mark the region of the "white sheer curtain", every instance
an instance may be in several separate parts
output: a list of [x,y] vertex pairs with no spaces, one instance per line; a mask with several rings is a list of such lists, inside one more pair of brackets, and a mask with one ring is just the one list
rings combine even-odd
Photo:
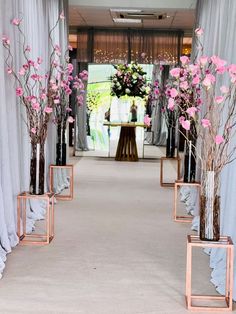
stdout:
[[[16,200],[17,194],[29,188],[30,142],[24,122],[24,118],[25,114],[24,109],[16,98],[14,90],[14,82],[6,73],[4,62],[4,50],[0,44],[0,277],[5,265],[6,255],[19,242],[16,233]],[[50,51],[48,39],[48,31],[55,23],[62,9],[67,16],[67,0],[0,0],[0,33],[10,37],[16,63],[16,67],[22,64],[22,57],[17,44],[18,40],[18,36],[10,22],[14,17],[23,17],[23,26],[26,36],[28,44],[32,47],[32,60],[39,56],[43,58],[46,67]],[[55,162],[55,143],[56,139],[55,128],[52,124],[49,126],[48,139],[46,146],[46,179],[47,177],[49,164]],[[34,204],[29,214],[28,221],[28,229],[32,228],[35,219],[42,218],[45,210],[41,204]],[[55,41],[62,46],[67,46],[67,23],[54,33]]]
[[[229,64],[236,63],[236,39],[236,0],[199,0],[197,8],[197,27],[202,27],[204,30],[203,42],[204,48],[203,54],[208,56],[217,55],[223,59],[227,60]],[[235,244],[236,242],[236,212],[235,208],[236,200],[236,176],[232,174],[236,173],[236,161],[224,168],[222,173],[221,196],[221,234],[231,236]],[[214,249],[210,251],[210,266],[213,268],[211,281],[214,283],[218,292],[224,293],[225,285],[225,252],[220,249]],[[235,271],[234,280],[234,300],[236,300],[236,273]],[[232,145],[236,145],[235,139]],[[236,257],[235,262],[234,266],[236,266]],[[197,216],[194,221],[196,222]]]

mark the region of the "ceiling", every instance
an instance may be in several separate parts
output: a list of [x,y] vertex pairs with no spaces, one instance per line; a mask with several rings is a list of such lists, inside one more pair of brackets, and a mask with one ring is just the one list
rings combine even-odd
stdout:
[[[192,31],[195,19],[196,0],[134,0],[130,1],[126,0],[118,0],[118,6],[116,1],[108,0],[69,0],[69,22],[71,30],[76,29],[78,27],[107,27],[111,28],[130,27],[164,29],[181,29],[187,31],[185,32]],[[141,18],[142,22],[138,24],[130,23],[116,23],[113,21],[113,17],[119,17],[120,14],[126,11],[126,9],[138,9],[142,10],[141,14],[150,14],[154,15],[151,19],[146,17]],[[110,11],[110,9],[122,9],[122,12],[115,13]],[[162,20],[159,16],[164,17]],[[165,15],[169,16],[165,19]]]

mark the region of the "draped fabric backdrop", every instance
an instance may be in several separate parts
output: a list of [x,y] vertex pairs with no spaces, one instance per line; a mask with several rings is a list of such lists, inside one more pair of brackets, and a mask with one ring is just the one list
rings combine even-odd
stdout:
[[[25,112],[23,107],[19,102],[15,95],[15,84],[13,79],[7,75],[4,62],[4,49],[0,44],[0,97],[1,101],[0,106],[0,277],[5,265],[6,254],[11,252],[12,247],[16,246],[18,242],[16,231],[16,210],[17,206],[16,201],[17,195],[21,192],[29,189],[30,149],[30,141],[24,121],[25,117]],[[26,37],[26,41],[32,47],[31,56],[34,60],[39,56],[43,58],[43,67],[47,68],[50,52],[48,33],[50,28],[54,25],[62,9],[67,16],[67,0],[0,0],[0,34],[6,35],[10,38],[14,56],[16,69],[19,69],[23,62],[23,57],[18,45],[19,40],[18,33],[14,27],[9,23],[14,17],[23,18],[22,26]],[[51,124],[49,127],[48,138],[45,149],[46,157],[46,178],[48,175],[48,165],[55,162],[55,147],[56,137],[55,126]],[[27,230],[32,229],[34,221],[43,217],[44,213],[44,207],[39,203],[34,203],[28,213],[27,222]],[[56,30],[53,35],[55,42],[62,47],[67,46],[67,27],[66,22],[65,25]]]
[[[202,27],[204,30],[203,39],[202,37],[204,49],[203,54],[209,56],[216,55],[223,59],[228,61],[228,64],[236,63],[236,40],[236,0],[199,0],[197,7],[197,22],[196,27]],[[222,173],[221,178],[221,234],[231,236],[235,244],[236,242],[236,212],[235,208],[236,200],[236,176],[232,175],[236,170],[236,160],[234,162],[225,167]],[[213,268],[211,281],[215,284],[218,292],[224,293],[225,285],[225,252],[221,249],[212,249],[210,252],[210,266]],[[236,272],[235,270],[234,279],[234,300],[236,300]],[[236,140],[234,139],[231,145],[236,145]],[[194,47],[195,55],[197,54],[197,47]],[[225,83],[227,83],[222,81],[220,84]],[[236,266],[236,257],[235,262],[234,266]]]

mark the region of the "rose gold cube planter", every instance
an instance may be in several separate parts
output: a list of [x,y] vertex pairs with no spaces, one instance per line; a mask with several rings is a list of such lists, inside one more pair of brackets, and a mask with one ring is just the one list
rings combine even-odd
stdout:
[[175,157],[171,158],[165,157],[161,157],[160,172],[160,186],[163,187],[174,187],[174,182],[164,182],[163,179],[163,166],[164,162],[168,160],[173,161],[173,160],[177,162],[177,170],[176,179],[179,180],[180,178],[180,173],[181,161],[180,157]]
[[69,169],[70,171],[70,189],[69,194],[65,195],[56,194],[56,199],[63,200],[72,200],[73,198],[73,182],[74,178],[73,171],[73,165],[63,165],[65,166],[50,165],[49,167],[50,185],[50,191],[53,192],[54,192],[53,184],[54,178],[53,180],[54,174],[53,176],[54,169]]
[[[225,311],[232,311],[232,304],[233,282],[233,274],[234,248],[232,240],[229,236],[222,236],[219,241],[215,242],[207,241],[201,241],[199,236],[191,235],[187,235],[187,254],[186,277],[186,303],[187,309],[195,311],[210,311],[214,312]],[[226,278],[225,295],[221,296],[193,295],[191,291],[192,287],[192,247],[213,248],[226,248]],[[199,301],[207,300],[212,301],[222,301],[224,306],[225,307],[213,306],[196,306],[192,305],[192,300]]]
[[[173,214],[173,218],[175,222],[187,223],[192,222],[193,217],[190,215],[178,215],[177,212],[178,190],[178,187],[183,186],[188,186],[197,187],[199,188],[199,192],[200,194],[200,190],[201,186],[199,182],[189,183],[183,182],[183,180],[177,180],[175,181],[174,190],[174,201]],[[200,197],[199,200],[200,202]]]
[[[45,245],[49,244],[52,240],[54,236],[54,193],[46,193],[42,195],[33,195],[27,192],[23,192],[17,196],[17,234],[19,238],[19,243],[23,245],[29,245],[27,244],[36,245]],[[39,234],[34,232],[27,235],[26,228],[26,204],[29,199],[38,200],[44,200],[46,203],[46,214],[45,219],[46,225],[44,234]],[[21,234],[21,218],[22,220],[23,232]]]

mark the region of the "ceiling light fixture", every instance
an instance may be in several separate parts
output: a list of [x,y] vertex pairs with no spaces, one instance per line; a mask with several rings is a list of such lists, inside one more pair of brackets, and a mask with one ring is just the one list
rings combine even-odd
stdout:
[[111,12],[124,12],[133,13],[137,13],[142,12],[142,10],[134,9],[110,9]]
[[142,20],[140,19],[136,19],[120,18],[113,18],[113,21],[116,23],[133,23],[138,24],[142,23]]

